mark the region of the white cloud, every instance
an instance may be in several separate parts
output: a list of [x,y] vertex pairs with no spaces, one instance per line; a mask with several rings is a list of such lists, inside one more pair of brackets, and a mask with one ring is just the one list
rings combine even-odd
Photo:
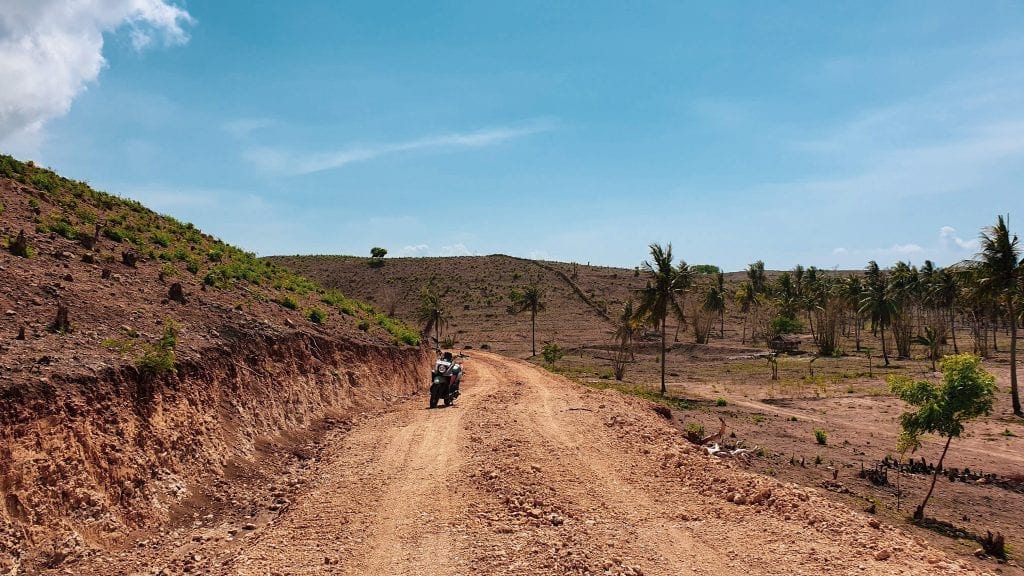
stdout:
[[332,151],[304,153],[268,147],[257,147],[243,152],[243,158],[267,171],[293,175],[300,175],[340,168],[353,163],[370,161],[383,156],[422,150],[445,150],[486,147],[550,130],[550,125],[542,123],[523,127],[499,127],[469,132],[444,134],[388,143],[365,145],[355,145]]
[[407,245],[400,249],[396,255],[400,257],[420,257],[429,255],[429,245],[425,244],[419,244],[417,245]]
[[477,255],[470,251],[463,243],[458,243],[453,245],[443,246],[440,249],[439,256],[470,256]]
[[843,247],[838,247],[833,249],[832,253],[835,254],[844,254],[848,253],[848,249],[847,249]]
[[914,254],[922,252],[923,248],[919,245],[911,243],[909,244],[896,244],[891,247],[890,251],[897,254]]
[[536,250],[529,252],[528,257],[533,260],[551,260],[547,251],[541,250]]
[[193,21],[185,10],[163,0],[94,0],[87,2],[69,2],[65,0],[5,0],[0,15],[0,75],[4,86],[0,93],[0,146],[21,153],[33,153],[40,143],[44,123],[67,113],[74,99],[95,80],[106,63],[102,53],[103,34],[128,26],[133,47],[140,50],[160,40],[166,45],[183,45],[189,38],[182,26]]
[[941,226],[939,237],[943,244],[948,248],[955,246],[964,250],[977,251],[979,248],[979,239],[964,240],[956,235],[956,229],[950,226]]

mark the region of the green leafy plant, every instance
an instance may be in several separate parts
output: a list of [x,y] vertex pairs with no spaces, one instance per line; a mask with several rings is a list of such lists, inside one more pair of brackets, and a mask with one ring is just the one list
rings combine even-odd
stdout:
[[153,243],[165,248],[169,247],[171,243],[171,239],[170,235],[164,232],[155,232],[151,234],[150,239]]
[[175,350],[180,329],[177,323],[167,318],[164,322],[164,330],[161,338],[157,344],[144,344],[144,353],[136,362],[136,368],[144,374],[155,376],[175,371],[176,362]]
[[802,324],[795,319],[779,316],[772,320],[770,324],[771,332],[774,334],[794,334],[799,333],[802,329]]
[[307,318],[314,323],[318,324],[322,324],[326,321],[327,317],[327,313],[319,309],[314,307],[307,311]]
[[542,356],[547,364],[552,365],[563,357],[564,353],[560,346],[555,343],[546,343],[543,348],[542,352]]
[[901,453],[916,450],[921,444],[921,438],[924,434],[933,433],[946,438],[943,450],[935,469],[930,487],[923,501],[914,512],[914,519],[924,519],[924,511],[933,491],[946,454],[953,438],[960,437],[967,421],[991,413],[996,389],[995,378],[980,366],[981,358],[970,354],[945,356],[940,362],[943,379],[941,385],[925,381],[915,381],[904,375],[892,375],[887,379],[891,392],[918,410],[903,413],[900,418],[901,433],[897,447]]
[[280,305],[288,309],[293,310],[298,309],[298,303],[295,299],[291,297],[286,295],[274,301],[276,301]]
[[684,431],[685,435],[689,441],[696,443],[700,442],[705,437],[705,429],[703,425],[699,423],[691,422],[686,427]]
[[828,436],[826,431],[822,429],[814,429],[814,435],[816,442],[820,445],[826,445]]
[[720,397],[716,399],[716,406],[720,407],[724,407],[728,405],[727,399]]

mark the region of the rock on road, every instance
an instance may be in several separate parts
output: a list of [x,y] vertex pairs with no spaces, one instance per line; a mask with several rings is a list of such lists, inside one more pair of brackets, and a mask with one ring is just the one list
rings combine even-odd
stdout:
[[715,575],[870,574],[964,574],[972,569],[898,530],[830,501],[814,491],[746,472],[740,465],[704,455],[688,443],[644,401],[614,392],[589,389],[517,360],[477,351],[467,360],[463,394],[455,407],[427,411],[425,396],[402,402],[389,412],[366,419],[329,445],[299,493],[277,519],[233,541],[229,550],[212,541],[195,554],[218,559],[202,567],[201,573],[240,575],[372,574],[377,575],[529,574]]

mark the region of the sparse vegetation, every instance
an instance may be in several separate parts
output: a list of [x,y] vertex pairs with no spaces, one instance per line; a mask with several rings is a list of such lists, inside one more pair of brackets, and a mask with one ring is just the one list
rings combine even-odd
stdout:
[[144,344],[144,353],[136,362],[136,367],[141,373],[153,376],[157,376],[175,371],[176,367],[175,349],[177,344],[177,339],[180,329],[177,323],[170,319],[165,319],[163,333],[159,341],[155,344]]
[[828,436],[826,431],[822,429],[814,429],[814,435],[815,441],[820,445],[826,445],[827,443]]
[[327,313],[320,309],[315,307],[309,309],[306,314],[306,317],[312,322],[316,324],[323,324],[327,319]]
[[564,354],[561,348],[555,343],[546,343],[543,348],[542,352],[542,356],[547,364],[552,365],[562,358]]

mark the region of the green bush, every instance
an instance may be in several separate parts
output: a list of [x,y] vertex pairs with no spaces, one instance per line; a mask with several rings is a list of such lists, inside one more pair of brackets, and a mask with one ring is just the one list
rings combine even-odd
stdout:
[[816,442],[820,445],[827,445],[827,432],[822,429],[814,429],[814,435]]
[[556,343],[548,343],[544,345],[542,352],[542,356],[547,364],[552,365],[564,356],[562,349]]
[[285,296],[281,298],[276,300],[275,300],[278,304],[284,307],[289,309],[294,310],[298,309],[298,305],[297,301],[289,296]]
[[151,234],[150,239],[153,243],[165,248],[170,247],[171,239],[170,235],[164,232],[155,232]]
[[801,323],[794,319],[780,316],[775,318],[771,322],[771,330],[773,334],[795,334],[801,332],[803,328]]
[[705,429],[702,424],[691,422],[685,427],[685,435],[689,441],[696,443],[703,439],[705,435]]
[[136,362],[137,369],[144,374],[159,375],[174,371],[176,362],[175,351],[179,329],[178,324],[172,320],[167,319],[162,337],[157,344],[144,344],[144,353]]
[[52,232],[70,240],[74,240],[78,236],[78,232],[72,223],[65,217],[62,216],[55,220],[40,226],[40,232]]
[[728,402],[725,398],[719,397],[716,401],[716,406],[721,407],[727,406]]
[[307,311],[307,318],[314,323],[319,324],[323,324],[326,320],[327,316],[326,312],[314,307]]

